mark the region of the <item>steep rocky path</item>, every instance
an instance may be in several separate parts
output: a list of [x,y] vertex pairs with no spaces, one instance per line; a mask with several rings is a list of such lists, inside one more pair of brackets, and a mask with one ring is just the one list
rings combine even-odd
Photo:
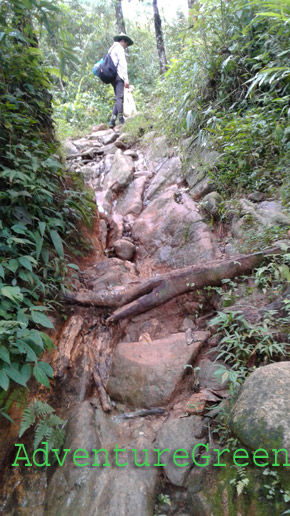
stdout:
[[[213,513],[201,491],[204,468],[193,467],[191,453],[195,445],[211,442],[209,419],[204,409],[227,398],[227,392],[214,373],[220,366],[215,360],[216,354],[208,352],[218,342],[206,326],[216,307],[214,296],[209,300],[203,292],[192,292],[175,297],[163,304],[131,318],[125,318],[117,324],[109,324],[108,319],[121,296],[145,279],[191,265],[226,259],[236,252],[233,248],[215,235],[208,222],[216,213],[219,196],[214,192],[205,172],[196,166],[199,157],[193,155],[189,166],[183,170],[180,158],[167,146],[164,138],[152,134],[146,149],[129,148],[127,133],[98,126],[85,138],[66,141],[67,170],[83,175],[87,184],[94,190],[100,218],[99,229],[103,256],[82,271],[75,290],[68,298],[68,318],[56,337],[57,346],[52,361],[55,377],[51,402],[59,415],[67,420],[65,449],[88,451],[74,463],[71,455],[62,467],[42,469],[20,467],[9,479],[5,486],[3,512],[7,516],[21,515],[42,516],[90,515],[95,516],[152,516],[157,513],[178,516],[209,516]],[[158,492],[170,494],[171,503],[156,507]],[[203,151],[203,160],[212,166],[217,156],[214,151]],[[98,306],[91,301],[98,294]],[[122,450],[116,458],[116,445]],[[157,450],[166,450],[159,458]],[[184,451],[174,456],[178,448]]]
[[[26,468],[22,462],[18,468],[6,467],[1,509],[5,515],[58,516],[85,514],[99,516],[152,516],[156,511],[157,494],[171,488],[172,505],[162,507],[162,513],[175,514],[190,514],[191,500],[186,497],[186,487],[193,463],[178,467],[173,461],[173,454],[179,447],[190,452],[196,444],[206,442],[208,420],[202,417],[207,403],[219,402],[227,394],[213,374],[218,366],[205,355],[211,335],[205,324],[212,307],[206,307],[206,298],[199,293],[179,296],[160,306],[118,324],[107,324],[112,309],[106,308],[108,296],[115,298],[144,279],[177,268],[221,258],[222,252],[214,235],[203,219],[199,205],[192,200],[193,181],[182,176],[180,159],[168,149],[163,138],[154,138],[147,151],[128,147],[126,134],[99,125],[88,137],[66,142],[67,171],[82,174],[86,182],[95,192],[99,215],[99,231],[103,255],[83,270],[71,296],[77,294],[87,301],[81,305],[74,298],[68,305],[68,317],[55,339],[57,346],[51,361],[55,374],[52,396],[49,401],[66,421],[66,439],[64,448],[74,450],[81,448],[88,451],[88,460],[80,459],[77,466],[70,455],[62,467]],[[196,187],[199,194],[210,189],[206,181],[196,176]],[[90,303],[90,295],[96,293],[103,302],[98,307]],[[159,458],[156,450],[168,449],[166,461]],[[116,465],[116,444],[122,451],[117,458],[121,465]],[[198,382],[192,367],[199,367]],[[182,465],[186,460],[179,457],[178,462]],[[96,450],[103,450],[97,458]],[[136,466],[145,462],[144,468]]]
[[[205,328],[205,319],[197,318],[202,300],[199,295],[189,294],[172,300],[148,312],[124,321],[118,326],[106,326],[106,318],[109,314],[106,309],[74,306],[76,311],[67,322],[60,337],[54,368],[67,398],[72,394],[73,413],[69,417],[65,448],[103,449],[107,451],[111,466],[78,468],[71,461],[63,468],[58,468],[49,482],[45,503],[45,515],[83,514],[102,515],[153,515],[156,496],[165,480],[182,493],[193,465],[192,461],[182,467],[175,466],[172,454],[180,447],[190,452],[196,444],[206,442],[207,422],[202,416],[206,402],[220,401],[226,394],[213,372],[220,366],[202,354],[212,334]],[[83,174],[88,185],[94,189],[100,217],[101,240],[105,259],[84,270],[77,294],[89,299],[92,292],[98,292],[105,300],[108,294],[118,297],[119,293],[133,286],[142,278],[151,277],[160,272],[221,258],[222,252],[212,231],[204,221],[198,204],[192,200],[187,183],[182,175],[180,158],[171,156],[163,138],[157,138],[147,152],[127,148],[126,134],[98,127],[86,138],[67,143],[69,170]],[[152,466],[157,462],[156,449],[169,449],[166,466]],[[129,463],[124,467],[115,467],[115,445],[127,451],[122,453],[120,463]],[[200,393],[196,393],[195,378],[187,365],[200,368],[198,382]],[[138,464],[144,462],[146,453],[149,466],[137,467],[131,449],[136,449]],[[179,514],[178,505],[169,514]],[[185,501],[179,508],[183,515]],[[101,463],[105,462],[105,456],[101,454]],[[139,416],[140,408],[146,411]],[[186,459],[179,459],[181,465]]]
[[[75,461],[70,454],[62,467],[33,468],[22,466],[10,469],[15,455],[13,444],[17,438],[17,428],[2,438],[9,451],[1,450],[0,461],[4,456],[1,512],[7,516],[134,516],[170,515],[175,516],[227,516],[231,495],[231,468],[227,468],[229,476],[219,477],[216,468],[198,468],[192,459],[192,450],[203,443],[214,449],[209,415],[206,408],[227,398],[228,393],[215,374],[220,365],[215,361],[217,338],[207,324],[218,306],[218,297],[197,291],[172,297],[169,301],[113,324],[112,312],[120,306],[120,298],[130,298],[142,285],[142,280],[154,281],[159,275],[192,265],[204,265],[215,260],[223,261],[237,255],[231,242],[217,236],[210,223],[216,215],[220,198],[207,177],[204,164],[212,167],[218,155],[212,150],[188,150],[189,159],[186,167],[167,145],[165,139],[154,134],[147,135],[147,145],[142,148],[130,148],[128,136],[118,128],[111,130],[102,125],[94,128],[87,138],[66,141],[67,171],[82,174],[87,184],[94,190],[99,214],[100,251],[95,253],[96,260],[82,270],[74,290],[67,297],[67,320],[58,330],[54,354],[51,360],[55,375],[50,402],[61,417],[66,420],[64,449],[79,450]],[[249,214],[256,223],[266,227],[281,221],[288,225],[289,221],[278,201],[250,197],[239,201],[239,215],[233,218],[231,234],[243,239],[243,226]],[[254,491],[250,507],[237,499],[238,514],[256,514],[256,495]],[[266,303],[255,290],[252,295],[258,307]],[[31,435],[22,439],[32,454]],[[47,391],[34,394],[47,397]],[[210,498],[219,491],[216,500]]]

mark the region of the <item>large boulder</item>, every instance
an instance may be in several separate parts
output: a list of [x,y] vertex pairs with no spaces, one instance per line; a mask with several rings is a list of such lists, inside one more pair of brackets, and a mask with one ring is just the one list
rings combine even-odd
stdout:
[[64,150],[67,158],[70,158],[75,156],[79,154],[79,151],[75,144],[71,141],[72,140],[67,139],[64,144]]
[[107,389],[110,394],[114,399],[125,402],[134,407],[143,407],[147,408],[163,406],[168,402],[184,374],[184,366],[194,359],[208,337],[208,332],[197,332],[196,338],[189,346],[184,333],[175,334],[165,338],[151,341],[127,342],[119,343],[114,356]]
[[110,172],[107,175],[104,182],[104,188],[109,188],[115,192],[125,189],[133,178],[134,167],[134,163],[132,158],[128,156],[124,156],[123,152],[119,149],[116,150],[114,158]]
[[275,363],[259,368],[250,375],[245,382],[237,399],[232,409],[229,424],[233,432],[241,441],[254,450],[259,448],[263,448],[270,451],[274,448],[285,448],[290,451],[290,362]]
[[166,265],[178,268],[201,262],[211,261],[221,256],[213,234],[200,215],[197,204],[185,193],[180,194],[175,186],[165,192],[147,206],[135,222],[132,229],[132,237],[138,244],[137,260],[141,262],[148,257],[154,262],[160,265]]

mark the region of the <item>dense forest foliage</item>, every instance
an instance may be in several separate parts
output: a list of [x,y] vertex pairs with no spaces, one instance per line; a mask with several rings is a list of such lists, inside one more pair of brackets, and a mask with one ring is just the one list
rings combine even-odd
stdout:
[[[76,178],[66,176],[58,141],[68,135],[85,133],[94,123],[108,122],[113,100],[111,86],[104,85],[92,75],[93,64],[105,54],[118,30],[114,1],[97,0],[92,4],[75,0],[56,2],[41,0],[0,0],[0,51],[1,59],[0,102],[1,200],[0,243],[1,247],[0,274],[1,281],[0,364],[1,410],[6,414],[13,400],[20,395],[10,387],[17,385],[23,393],[32,374],[40,384],[48,385],[53,373],[49,365],[40,359],[43,351],[53,345],[42,329],[54,327],[45,312],[60,303],[59,294],[71,272],[78,268],[73,264],[74,243],[79,224],[93,220],[94,210],[89,194]],[[209,173],[225,198],[240,191],[259,191],[281,196],[286,207],[290,197],[289,163],[290,147],[289,103],[290,95],[289,41],[290,31],[290,0],[252,1],[247,3],[242,0],[209,0],[192,4],[188,18],[180,12],[172,22],[161,20],[168,66],[161,76],[155,37],[153,11],[146,9],[140,18],[125,20],[127,33],[134,39],[135,45],[130,48],[128,62],[130,82],[135,85],[135,97],[140,115],[128,123],[128,131],[153,129],[168,136],[173,145],[180,146],[184,139],[202,147],[215,148],[220,154],[220,161]]]

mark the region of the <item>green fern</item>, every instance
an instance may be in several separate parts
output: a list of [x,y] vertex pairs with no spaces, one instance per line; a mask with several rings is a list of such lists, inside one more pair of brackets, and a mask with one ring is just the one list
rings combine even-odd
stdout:
[[34,425],[35,425],[34,447],[35,450],[43,439],[48,443],[48,450],[55,446],[57,447],[61,447],[64,441],[64,433],[61,427],[64,425],[64,421],[54,414],[54,409],[49,404],[36,400],[24,410],[20,427],[19,436],[20,438],[27,429]]
[[33,401],[23,412],[22,420],[20,426],[19,437],[21,437],[27,429],[35,423],[38,417],[42,417],[55,411],[51,406],[47,404],[37,400]]
[[244,491],[247,487],[249,483],[249,478],[246,477],[247,473],[246,468],[242,467],[236,467],[238,476],[230,481],[230,484],[234,485],[236,489],[238,497],[239,496],[244,492]]

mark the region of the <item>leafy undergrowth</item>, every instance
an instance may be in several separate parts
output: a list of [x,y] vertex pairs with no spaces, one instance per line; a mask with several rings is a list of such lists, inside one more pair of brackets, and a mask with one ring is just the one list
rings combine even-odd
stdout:
[[95,215],[95,207],[88,193],[78,180],[66,177],[53,129],[51,99],[48,91],[49,79],[42,65],[41,55],[37,45],[36,33],[31,24],[35,11],[31,3],[31,20],[27,15],[27,4],[19,2],[5,3],[1,5],[0,15],[7,25],[5,31],[1,33],[0,44],[2,59],[2,72],[0,80],[0,105],[1,111],[0,134],[0,199],[0,390],[0,413],[6,416],[12,404],[16,402],[23,403],[25,391],[32,377],[42,385],[49,387],[53,372],[51,366],[41,359],[43,352],[52,349],[53,342],[46,332],[52,332],[55,327],[46,313],[60,307],[60,293],[65,287],[68,277],[72,279],[78,267],[70,260],[75,248],[86,251],[78,237],[81,224],[92,225]]

